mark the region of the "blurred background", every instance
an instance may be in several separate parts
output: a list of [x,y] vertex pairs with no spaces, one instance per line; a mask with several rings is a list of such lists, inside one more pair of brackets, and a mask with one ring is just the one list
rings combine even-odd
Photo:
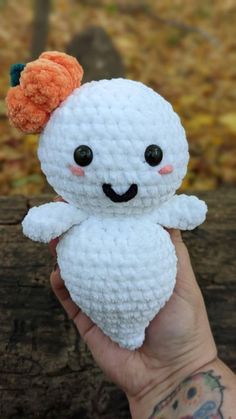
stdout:
[[12,63],[29,61],[37,57],[44,49],[65,51],[77,57],[85,69],[86,81],[120,76],[138,80],[152,87],[173,104],[174,108],[181,118],[189,140],[191,157],[188,174],[181,189],[208,190],[236,184],[236,111],[235,107],[236,93],[236,4],[234,0],[120,0],[0,0],[0,195],[25,194],[29,195],[42,193],[48,190],[37,159],[37,148],[38,138],[34,135],[24,135],[9,126],[7,119],[4,100],[9,84],[9,68]]

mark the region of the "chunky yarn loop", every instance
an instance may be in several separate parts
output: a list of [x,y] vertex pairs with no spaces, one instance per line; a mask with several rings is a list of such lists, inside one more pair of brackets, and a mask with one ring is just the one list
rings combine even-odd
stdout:
[[63,53],[53,52],[43,52],[38,59],[25,65],[21,64],[12,65],[11,74],[12,88],[10,88],[6,98],[7,110],[9,119],[12,125],[27,133],[40,133],[49,119],[51,113],[59,106],[62,101],[66,99],[74,89],[80,86],[83,74],[83,69],[75,58]]

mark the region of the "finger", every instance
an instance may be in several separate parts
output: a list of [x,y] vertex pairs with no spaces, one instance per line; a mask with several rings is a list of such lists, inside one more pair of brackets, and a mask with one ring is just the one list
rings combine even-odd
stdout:
[[180,230],[173,229],[169,229],[168,231],[170,235],[170,237],[175,247],[177,256],[181,261],[184,261],[186,266],[188,265],[189,268],[192,268],[190,256],[187,248],[183,240],[182,235]]
[[167,229],[168,233],[169,232],[172,242],[177,245],[180,243],[183,243],[182,235],[180,230],[174,229]]
[[118,358],[122,357],[124,363],[130,355],[130,351],[120,348],[117,343],[112,342],[110,338],[104,334],[100,328],[92,322],[92,321],[71,299],[69,292],[65,287],[64,282],[61,278],[58,266],[52,273],[50,279],[52,288],[55,294],[69,316],[74,322],[79,332],[81,337],[89,347],[95,360],[101,368],[109,373],[109,370],[113,368]]
[[59,241],[59,238],[54,238],[56,239],[52,239],[49,243],[49,249],[53,257],[56,257],[57,255],[56,251],[56,247]]
[[114,368],[117,361],[118,357],[122,356],[126,357],[129,352],[128,350],[122,349],[107,336],[103,332],[82,310],[78,310],[73,320],[79,332],[81,337],[87,345],[91,352],[95,360],[100,367],[108,373]]
[[53,200],[55,202],[66,202],[61,196],[57,195]]
[[168,231],[172,241],[175,246],[176,253],[177,257],[177,271],[176,286],[175,290],[182,295],[189,296],[185,294],[195,294],[200,292],[192,266],[191,261],[188,250],[182,238],[181,231],[172,229]]
[[76,315],[76,317],[74,320],[75,323],[83,340],[84,340],[90,350],[95,361],[105,374],[110,377],[113,382],[120,383],[124,378],[124,372],[120,365],[128,365],[128,360],[134,356],[134,352],[128,350],[120,347],[117,343],[113,342],[109,337],[105,335],[101,329],[95,324],[81,311]]
[[176,230],[172,229],[168,230],[171,239],[175,247],[176,253],[178,260],[178,273],[182,276],[190,276],[188,275],[194,276],[194,274],[192,268],[191,262],[188,250],[184,242],[183,241],[182,236],[180,230]]
[[56,296],[68,315],[69,318],[74,319],[80,309],[78,307],[72,300],[68,291],[65,286],[64,282],[61,278],[60,273],[58,265],[57,268],[51,273],[50,280],[52,289]]
[[[49,248],[50,252],[54,258],[55,257],[57,256],[56,250],[56,247],[59,241],[59,238],[54,238],[56,239],[51,240],[49,244]],[[66,202],[61,196],[57,195],[53,200],[55,202]]]
[[90,336],[92,329],[95,325],[87,315],[81,311],[79,307],[73,302],[68,291],[65,286],[64,282],[61,277],[59,267],[51,273],[50,279],[51,285],[53,290],[59,301],[67,313],[69,317],[73,320],[80,333],[81,337],[89,343],[94,340]]

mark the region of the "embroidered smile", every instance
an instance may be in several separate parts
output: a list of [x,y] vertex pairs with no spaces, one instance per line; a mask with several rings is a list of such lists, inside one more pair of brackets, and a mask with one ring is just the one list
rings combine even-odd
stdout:
[[138,187],[137,184],[132,184],[127,191],[123,194],[117,194],[112,187],[111,184],[103,184],[102,187],[103,191],[108,198],[112,201],[116,203],[128,202],[136,196],[138,191]]

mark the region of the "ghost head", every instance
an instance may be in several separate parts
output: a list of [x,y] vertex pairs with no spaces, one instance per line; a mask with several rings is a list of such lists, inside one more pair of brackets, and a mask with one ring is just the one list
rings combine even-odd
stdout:
[[151,89],[141,83],[124,79],[101,80],[80,85],[83,72],[79,64],[74,58],[62,53],[48,52],[42,54],[39,59],[26,65],[21,74],[19,85],[10,89],[7,97],[8,113],[12,124],[26,132],[41,132],[38,153],[42,169],[55,191],[71,204],[91,213],[122,214],[136,214],[155,209],[170,198],[180,185],[186,172],[189,155],[185,133],[179,118],[167,101]]
[[67,201],[89,212],[122,213],[138,213],[158,207],[172,196],[180,185],[186,172],[188,160],[188,147],[184,131],[179,118],[168,102],[152,90],[141,83],[123,79],[114,79],[88,83],[77,89],[55,110],[41,135],[38,153],[42,168],[49,182],[56,191],[60,195]]

